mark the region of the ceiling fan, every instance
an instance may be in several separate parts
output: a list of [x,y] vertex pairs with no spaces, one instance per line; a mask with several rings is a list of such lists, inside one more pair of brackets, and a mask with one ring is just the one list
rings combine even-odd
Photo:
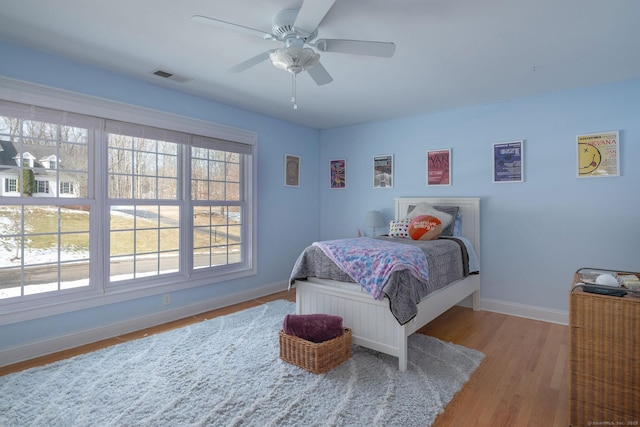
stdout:
[[265,40],[284,42],[284,46],[266,51],[244,61],[230,68],[230,72],[242,72],[270,58],[273,65],[289,72],[293,75],[293,93],[292,100],[295,109],[295,76],[305,70],[318,85],[325,85],[334,80],[319,61],[320,55],[314,51],[311,47],[321,52],[333,52],[382,57],[392,57],[395,51],[395,44],[391,42],[386,42],[336,39],[317,39],[319,26],[333,5],[336,0],[309,0],[303,2],[299,9],[290,9],[279,12],[272,18],[272,31],[268,32],[238,24],[200,15],[191,16],[194,21],[236,31],[258,36]]

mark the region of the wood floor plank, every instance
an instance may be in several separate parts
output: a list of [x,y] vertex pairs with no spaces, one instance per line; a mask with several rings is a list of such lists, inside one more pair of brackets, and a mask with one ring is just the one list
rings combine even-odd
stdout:
[[[435,421],[434,427],[467,426],[493,427],[532,426],[569,426],[569,414],[568,327],[564,326],[456,306],[452,308],[423,328],[418,332],[481,351],[485,354],[485,359],[467,383]],[[0,376],[92,351],[122,342],[238,311],[278,299],[295,300],[295,290],[278,293],[231,306],[203,313],[163,325],[109,339],[24,362],[0,368]]]
[[464,425],[487,426],[569,426],[568,385],[568,326],[553,324],[483,311],[475,312],[465,307],[454,307],[418,332],[482,351],[485,355],[485,359],[462,390],[456,395],[443,414],[438,417],[434,426],[439,427]]

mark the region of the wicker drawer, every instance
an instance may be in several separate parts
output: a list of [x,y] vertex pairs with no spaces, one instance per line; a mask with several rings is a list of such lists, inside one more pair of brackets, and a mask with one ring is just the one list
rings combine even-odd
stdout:
[[579,289],[573,289],[570,295],[570,420],[571,426],[605,425],[640,425],[640,338],[640,298],[629,297],[612,297],[586,293]]

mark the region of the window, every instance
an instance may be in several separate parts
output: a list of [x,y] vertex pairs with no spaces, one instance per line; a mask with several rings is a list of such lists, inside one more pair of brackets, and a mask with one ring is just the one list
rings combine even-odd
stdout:
[[22,166],[26,168],[33,168],[33,159],[27,152],[22,158]]
[[60,183],[59,190],[60,194],[70,194],[70,195],[74,194],[74,184],[73,182],[69,182],[61,181]]
[[[50,194],[49,180],[35,179],[44,170],[35,162],[26,160],[34,158],[24,152],[50,153],[55,152],[72,164],[87,165],[91,138],[88,130],[72,125],[84,121],[81,115],[72,119],[70,125],[33,119],[33,115],[26,116],[23,105],[15,104],[9,111],[12,115],[0,114],[0,140],[4,152],[15,153],[15,157],[25,160],[17,163],[6,161],[1,166],[4,174],[16,177],[7,179],[9,190],[18,191],[18,195],[0,203],[0,281],[3,285],[0,289],[0,303],[24,299],[28,300],[30,296],[89,286],[90,250],[90,210],[95,203],[88,198],[86,193],[89,170],[85,167],[68,173],[77,173],[77,179],[84,181],[85,193],[71,204],[64,203]],[[37,193],[40,197],[29,197]]]
[[[186,208],[184,203],[177,203],[180,195],[178,167],[187,148],[186,144],[136,136],[141,133],[136,127],[124,126],[112,126],[114,133],[108,134],[108,198],[110,206],[110,277],[112,282],[166,274],[180,271],[180,226],[181,211]],[[183,139],[181,135],[172,135],[177,140]],[[157,135],[166,139],[168,135]]]
[[49,193],[49,183],[48,181],[36,180],[37,192],[40,193]]
[[5,192],[17,192],[17,179],[10,178],[6,178],[5,181]]
[[196,147],[191,149],[191,198],[194,202],[193,220],[194,262],[194,268],[204,268],[238,262],[242,254],[242,211],[240,178],[242,174],[241,154]]
[[[253,183],[254,179],[253,134],[224,128],[160,113],[141,113],[131,106],[132,118],[155,125],[166,124],[177,130],[72,113],[0,100],[0,143],[2,151],[15,153],[0,168],[0,173],[5,176],[5,192],[16,192],[15,197],[0,199],[0,284],[0,309],[19,305],[24,310],[53,302],[63,305],[77,301],[73,307],[92,306],[86,295],[97,295],[104,301],[111,295],[121,301],[123,292],[131,291],[131,298],[165,292],[255,274]],[[239,137],[241,143],[210,136],[216,129]],[[104,111],[122,113],[122,106],[105,101]],[[41,161],[26,161],[28,157]]]

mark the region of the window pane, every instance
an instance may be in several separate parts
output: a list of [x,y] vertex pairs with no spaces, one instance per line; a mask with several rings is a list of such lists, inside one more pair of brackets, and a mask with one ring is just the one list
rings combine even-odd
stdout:
[[[87,197],[89,181],[86,174],[88,170],[88,149],[89,137],[87,129],[73,127],[31,120],[25,120],[0,116],[0,151],[5,154],[2,166],[5,168],[4,193],[15,193],[26,196],[36,195],[50,197],[58,197],[59,185],[64,179],[67,183],[62,189],[73,188],[73,191],[65,191],[66,196]],[[79,176],[72,173],[74,171],[86,172]]]
[[192,200],[231,200],[236,201],[241,200],[239,187],[241,172],[240,159],[242,155],[235,153],[229,153],[217,150],[209,150],[202,148],[192,148],[192,156],[191,169]]
[[157,253],[158,249],[158,230],[138,230],[135,235],[136,247],[136,254],[153,253]]
[[229,251],[242,251],[241,236],[241,223],[242,211],[240,206],[210,206],[194,208],[194,268],[210,267],[242,262],[241,253],[230,258]]
[[118,175],[114,174],[109,176],[109,198],[120,198],[127,199],[131,197],[132,191],[132,183],[131,176]]
[[112,231],[110,234],[110,253],[112,257],[124,255],[134,255],[134,240],[135,232],[128,230],[130,231]]
[[73,263],[62,264],[60,271],[60,289],[69,289],[84,286],[89,280],[89,272],[90,270],[88,262],[84,263],[73,262]]
[[155,276],[172,272],[178,271],[180,266],[178,253],[180,238],[179,226],[180,206],[144,205],[120,205],[111,207],[110,224],[110,280],[114,282],[142,277]]
[[158,274],[158,253],[148,254],[136,256],[135,261],[135,277],[142,277],[153,276]]
[[89,232],[84,233],[67,233],[60,236],[61,257],[61,261],[85,261],[88,265],[89,257]]
[[240,185],[236,183],[228,183],[226,186],[226,200],[233,201],[237,201],[241,199],[240,194]]
[[172,252],[164,252],[160,254],[160,267],[161,271],[166,272],[179,272],[179,251],[174,251]]
[[[21,278],[21,274],[22,270],[21,267],[14,267],[6,266],[5,260],[1,260],[0,275],[0,300],[8,298],[18,297],[22,295]],[[0,246],[4,241],[0,238]]]
[[76,206],[72,207],[60,207],[61,214],[60,217],[60,230],[63,232],[89,232],[89,214],[87,206]]
[[[0,280],[1,285],[0,298],[9,298],[22,295],[29,295],[73,287],[88,286],[90,261],[89,250],[89,225],[90,211],[89,206],[79,206],[73,210],[50,205],[34,206],[10,205],[12,206],[0,206]],[[74,263],[65,264],[66,260]]]
[[129,257],[114,257],[112,256],[110,260],[110,280],[113,282],[128,280],[134,278],[134,265],[133,258]]
[[112,148],[114,149],[109,149],[108,160],[109,168],[109,172],[113,174],[132,174],[133,170],[132,156],[132,152],[129,150],[118,149]]
[[178,196],[178,144],[170,142],[153,140],[109,133],[108,146],[109,198],[119,198],[177,200]]
[[88,184],[89,180],[88,173],[84,172],[72,172],[60,171],[59,176],[59,188],[58,193],[60,197],[79,197],[84,198],[88,197]]
[[225,182],[215,181],[209,181],[209,187],[208,198],[215,200],[225,200]]

